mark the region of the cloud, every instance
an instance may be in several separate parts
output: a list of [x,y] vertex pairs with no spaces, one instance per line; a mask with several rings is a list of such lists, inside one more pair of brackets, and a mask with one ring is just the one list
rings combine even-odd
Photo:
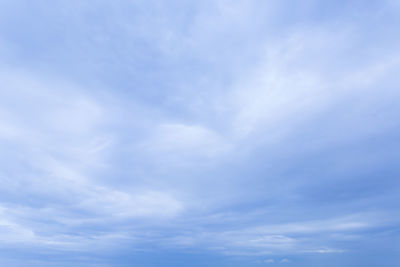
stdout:
[[[205,247],[212,251],[216,251],[228,255],[254,256],[258,255],[307,254],[324,254],[328,253],[335,254],[347,252],[340,248],[336,248],[337,243],[349,241],[346,237],[346,233],[351,233],[358,232],[359,236],[353,241],[359,241],[364,239],[364,233],[372,231],[381,225],[378,221],[370,220],[375,216],[366,214],[355,217],[349,216],[342,218],[334,218],[318,221],[308,221],[271,225],[266,224],[255,227],[245,227],[234,230],[227,231],[219,230],[211,231],[193,222],[187,225],[181,224],[181,233],[170,238],[159,238],[157,242],[163,244],[167,247],[195,248],[200,249]],[[194,227],[201,230],[190,230]],[[368,221],[368,223],[361,223],[361,221]],[[216,222],[206,221],[210,224]],[[313,238],[318,235],[317,239]]]
[[[110,107],[101,104],[99,100],[83,92],[82,88],[60,81],[50,81],[20,72],[9,72],[4,85],[8,89],[0,92],[4,109],[1,114],[3,121],[1,142],[9,153],[7,158],[8,166],[3,165],[0,187],[2,194],[3,208],[1,225],[3,237],[0,241],[2,246],[9,244],[25,244],[29,246],[50,246],[56,249],[87,249],[95,243],[102,247],[132,239],[132,234],[109,227],[110,222],[128,221],[134,218],[161,219],[168,219],[181,213],[184,205],[169,192],[147,188],[139,190],[127,187],[123,189],[115,187],[96,176],[109,167],[107,161],[114,148],[116,137],[105,129],[111,112],[106,112]],[[105,233],[94,231],[84,233],[81,229],[85,224],[107,229]],[[22,97],[26,102],[23,106],[17,100]],[[61,91],[56,94],[51,89],[56,87]],[[69,234],[72,232],[80,232],[80,234]],[[33,203],[28,199],[35,199]]]
[[288,259],[283,259],[279,262],[282,263],[289,263],[292,262]]
[[99,187],[86,192],[87,196],[78,204],[78,207],[86,210],[91,213],[93,212],[116,218],[121,217],[153,217],[174,216],[183,210],[183,204],[171,196],[161,192],[141,192],[137,194],[130,194],[122,191],[110,190],[104,187]]
[[165,153],[192,157],[203,157],[210,158],[229,152],[230,148],[229,142],[217,133],[204,127],[195,125],[175,124],[168,123],[159,125],[154,131],[154,135],[147,143],[150,150],[156,153]]
[[18,0],[0,2],[1,25],[13,25],[0,28],[1,79],[0,100],[0,247],[15,252],[9,257],[22,258],[51,249],[49,259],[77,257],[78,253],[98,257],[142,251],[151,252],[203,252],[207,255],[265,257],[265,263],[289,262],[282,257],[310,257],[303,254],[330,254],[335,257],[365,248],[379,250],[388,233],[397,238],[392,230],[398,223],[398,213],[394,203],[398,203],[397,156],[399,78],[398,27],[390,1],[364,6],[355,1],[345,5],[329,4],[312,1],[287,4],[279,1],[216,1],[194,2],[172,1],[165,4],[152,1],[101,1],[91,4],[63,1],[45,4],[29,4]]

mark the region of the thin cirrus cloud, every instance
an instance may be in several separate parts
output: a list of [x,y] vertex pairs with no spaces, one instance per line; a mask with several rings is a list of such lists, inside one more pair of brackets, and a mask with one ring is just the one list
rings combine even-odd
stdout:
[[185,266],[201,255],[207,266],[249,266],[260,263],[305,266],[328,263],[331,267],[362,265],[369,259],[384,255],[388,260],[387,266],[395,266],[397,247],[392,245],[398,243],[398,152],[399,114],[398,95],[400,56],[398,52],[398,6],[397,1],[332,3],[317,1],[216,1],[192,2],[122,1],[89,3],[72,1],[40,1],[36,3],[21,0],[0,2],[0,77],[2,84],[0,91],[0,246],[5,252],[0,254],[6,265],[66,266],[70,264],[123,266],[134,262],[140,266]]

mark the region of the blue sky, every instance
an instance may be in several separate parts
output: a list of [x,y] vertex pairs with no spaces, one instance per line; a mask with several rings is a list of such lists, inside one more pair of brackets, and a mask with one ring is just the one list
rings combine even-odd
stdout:
[[0,0],[0,265],[5,266],[128,266],[147,267],[190,266],[397,267],[400,260],[400,142],[400,74],[400,0],[341,1],[215,0],[194,1],[118,0],[111,1],[43,0]]

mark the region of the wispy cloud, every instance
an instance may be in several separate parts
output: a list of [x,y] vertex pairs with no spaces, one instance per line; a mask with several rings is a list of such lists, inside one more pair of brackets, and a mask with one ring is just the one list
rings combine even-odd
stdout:
[[282,263],[289,263],[292,262],[288,259],[283,259],[279,262]]
[[25,251],[32,251],[26,257],[40,265],[45,257],[36,251],[49,251],[48,259],[89,257],[87,262],[98,264],[97,259],[131,251],[191,252],[220,255],[225,259],[259,258],[259,263],[289,263],[315,255],[339,258],[360,250],[379,252],[399,238],[395,230],[398,225],[398,171],[399,99],[398,1],[331,3],[319,1],[295,1],[289,4],[281,1],[234,1],[226,0],[195,2],[119,1],[90,3],[65,1],[32,3],[15,0],[0,3],[0,90],[0,247],[11,251],[9,259],[22,259]]

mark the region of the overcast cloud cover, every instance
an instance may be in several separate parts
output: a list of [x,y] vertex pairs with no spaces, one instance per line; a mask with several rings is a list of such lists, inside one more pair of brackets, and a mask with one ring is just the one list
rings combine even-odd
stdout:
[[165,267],[193,266],[398,267],[400,262],[400,0],[352,0],[348,1],[296,0],[204,0],[200,1],[116,0],[0,0],[0,266],[110,266]]

